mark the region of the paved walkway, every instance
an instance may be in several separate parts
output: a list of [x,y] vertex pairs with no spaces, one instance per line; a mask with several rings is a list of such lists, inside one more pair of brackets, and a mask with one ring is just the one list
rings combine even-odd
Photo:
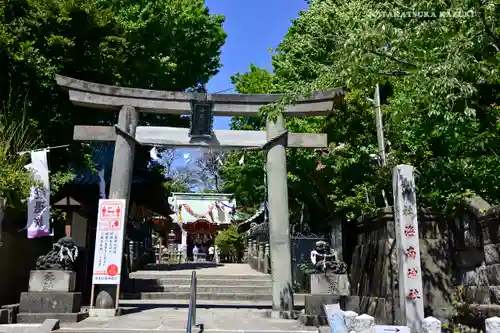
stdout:
[[[247,264],[222,264],[224,265],[213,267],[206,267],[196,268],[196,274],[201,276],[206,275],[220,275],[255,276],[270,277],[269,274],[262,273],[257,271],[253,269]],[[170,275],[168,276],[177,275],[191,275],[192,269],[186,268],[188,269],[183,269],[175,270],[177,269],[165,270],[142,270],[131,273],[130,276],[133,277],[136,275]]]
[[[156,308],[109,319],[90,318],[75,324],[62,324],[61,332],[67,331],[76,332],[86,331],[91,332],[105,332],[126,330],[135,331],[147,330],[168,331],[185,331],[187,322],[188,309],[164,308]],[[266,310],[224,308],[226,309],[197,309],[196,314],[196,324],[204,324],[204,330],[221,332],[228,331],[264,331],[312,332],[316,332],[319,330],[315,327],[305,327],[295,320],[273,319],[265,317]],[[199,330],[193,329],[193,333]]]
[[[183,300],[121,300],[120,305],[127,307],[127,302],[139,307],[142,311],[112,318],[89,318],[81,322],[73,324],[61,324],[61,332],[105,332],[109,333],[120,332],[160,331],[169,332],[186,332],[188,309],[181,305]],[[314,327],[305,327],[296,320],[272,319],[266,316],[269,310],[254,308],[239,307],[226,301],[221,302],[205,301],[213,306],[206,308],[196,308],[196,324],[204,324],[204,329],[207,333],[214,332],[275,332],[308,333],[319,331]],[[260,277],[264,279],[271,279],[270,275],[256,271],[246,264],[224,264],[223,266],[199,268],[195,269],[199,278],[213,276],[238,277],[247,276],[251,278]],[[157,269],[154,265],[151,270],[143,270],[132,273],[130,277],[146,275],[158,278],[165,276],[191,276],[192,269],[167,270]],[[259,305],[254,302],[247,302],[254,307]],[[197,303],[203,307],[202,303],[200,299]],[[200,329],[193,329],[197,333]],[[265,302],[268,307],[270,302]]]

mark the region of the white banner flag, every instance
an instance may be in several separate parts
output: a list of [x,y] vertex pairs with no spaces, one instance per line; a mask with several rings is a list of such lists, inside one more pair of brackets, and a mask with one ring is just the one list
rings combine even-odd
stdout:
[[31,152],[31,164],[25,166],[32,172],[33,178],[38,184],[32,187],[28,203],[27,234],[28,239],[51,236],[50,225],[50,188],[49,173],[47,159],[47,154],[48,150]]
[[105,170],[103,166],[98,172],[99,180],[99,185],[100,199],[106,199],[106,189],[105,174]]

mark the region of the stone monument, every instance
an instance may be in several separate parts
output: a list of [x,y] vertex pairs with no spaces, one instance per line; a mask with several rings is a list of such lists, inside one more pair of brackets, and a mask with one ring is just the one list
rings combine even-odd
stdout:
[[17,316],[17,322],[22,323],[41,323],[46,319],[57,319],[63,322],[77,322],[84,319],[89,315],[80,311],[82,294],[79,292],[75,292],[76,276],[75,269],[76,261],[78,257],[78,247],[71,237],[65,237],[58,240],[53,246],[51,251],[45,255],[40,256],[36,263],[36,270],[32,270],[30,273],[28,292],[21,293],[19,309]]
[[350,287],[346,264],[338,259],[337,253],[324,241],[318,241],[310,254],[310,282],[311,294],[305,296],[305,307],[303,311],[299,316],[299,320],[305,325],[310,326],[322,326],[328,324],[323,305],[328,304],[339,304],[344,309],[346,300],[350,293]]

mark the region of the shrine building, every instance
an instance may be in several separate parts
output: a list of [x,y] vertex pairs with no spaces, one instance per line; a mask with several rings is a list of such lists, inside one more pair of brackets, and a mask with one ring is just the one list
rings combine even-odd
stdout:
[[174,214],[170,215],[173,221],[172,228],[177,237],[177,245],[179,250],[182,249],[187,250],[187,254],[188,258],[192,257],[192,250],[195,244],[200,247],[202,252],[206,253],[209,247],[214,244],[214,239],[218,231],[229,227],[236,219],[236,202],[233,194],[213,193],[172,193],[169,199],[169,203]]

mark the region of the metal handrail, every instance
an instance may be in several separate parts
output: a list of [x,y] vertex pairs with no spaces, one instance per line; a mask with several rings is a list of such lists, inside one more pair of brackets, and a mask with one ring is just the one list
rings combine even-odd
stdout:
[[192,327],[196,326],[196,306],[197,282],[196,271],[192,271],[191,279],[190,294],[188,313],[187,328],[187,333],[191,333],[192,329]]

